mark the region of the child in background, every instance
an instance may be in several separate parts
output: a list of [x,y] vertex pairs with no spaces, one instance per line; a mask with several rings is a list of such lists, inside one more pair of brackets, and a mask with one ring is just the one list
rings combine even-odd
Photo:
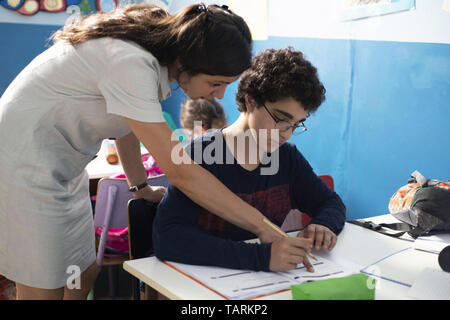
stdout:
[[[219,129],[225,127],[227,124],[225,113],[221,105],[217,100],[197,99],[198,100],[187,99],[182,105],[180,115],[180,123],[188,134],[195,139],[210,129]],[[200,126],[195,127],[196,122],[199,122]]]
[[[188,198],[178,189],[170,184],[158,207],[158,211],[153,227],[153,243],[156,256],[160,259],[190,264],[262,271],[285,271],[297,268],[302,262],[309,272],[315,271],[306,255],[313,247],[317,250],[332,250],[345,223],[345,207],[340,197],[323,183],[294,144],[286,142],[292,135],[306,131],[305,122],[309,114],[316,111],[325,98],[325,89],[318,78],[316,68],[304,58],[301,52],[288,48],[276,50],[269,49],[257,55],[252,61],[252,66],[241,75],[236,96],[240,116],[234,123],[223,129],[210,132],[195,140],[186,148],[193,160],[199,151],[202,157],[211,157],[214,161],[200,161],[200,165],[218,178],[221,182],[242,199],[259,210],[275,225],[280,226],[291,209],[298,209],[312,217],[311,223],[296,237],[283,237],[271,243],[246,243],[241,240],[255,238],[254,234],[240,228],[214,215]],[[256,161],[249,160],[252,153],[257,155]],[[265,161],[264,154],[271,159]],[[247,156],[240,158],[239,154]]]

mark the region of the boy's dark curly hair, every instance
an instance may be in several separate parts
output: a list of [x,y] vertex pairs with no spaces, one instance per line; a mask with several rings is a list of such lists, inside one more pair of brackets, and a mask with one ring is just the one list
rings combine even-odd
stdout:
[[250,95],[260,107],[267,101],[274,102],[291,97],[297,101],[301,102],[307,112],[311,113],[317,110],[320,105],[325,99],[325,88],[318,78],[317,69],[308,61],[303,56],[302,52],[293,50],[290,46],[284,49],[267,49],[255,56],[252,60],[251,67],[244,72],[241,77],[236,95],[236,99],[238,106],[238,110],[242,112],[246,112],[245,97],[246,94]]

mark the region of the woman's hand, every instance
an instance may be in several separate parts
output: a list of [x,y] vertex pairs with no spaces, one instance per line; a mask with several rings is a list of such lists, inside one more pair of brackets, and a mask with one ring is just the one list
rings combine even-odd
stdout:
[[322,249],[331,251],[336,244],[337,240],[337,236],[328,228],[324,226],[316,224],[310,224],[298,233],[297,237],[312,239],[314,246],[315,250],[319,250]]
[[160,202],[160,201],[164,195],[166,190],[166,188],[162,186],[149,186],[149,185],[144,188],[136,192],[133,192],[133,196],[137,199],[142,198],[150,202],[154,202],[155,203]]

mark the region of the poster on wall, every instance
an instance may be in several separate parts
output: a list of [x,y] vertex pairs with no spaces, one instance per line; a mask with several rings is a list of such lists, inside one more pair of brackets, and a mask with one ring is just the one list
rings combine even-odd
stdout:
[[[174,0],[0,0],[0,22],[32,23],[41,23],[46,21],[50,24],[62,24],[67,19],[73,19],[77,18],[82,14],[87,15],[99,12],[109,12],[115,9],[116,7],[134,3],[147,3],[156,5],[166,10],[169,9],[170,3]],[[38,16],[41,14],[46,16],[32,21],[25,17]],[[53,15],[48,15],[49,12]],[[13,17],[11,13],[15,14]]]
[[414,9],[415,7],[415,0],[342,0],[342,9],[340,13],[340,21],[345,21],[361,19],[394,13]]

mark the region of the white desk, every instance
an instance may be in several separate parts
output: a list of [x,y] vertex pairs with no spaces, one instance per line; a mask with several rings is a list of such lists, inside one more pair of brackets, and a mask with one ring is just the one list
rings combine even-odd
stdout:
[[[89,179],[98,179],[111,176],[117,174],[124,173],[123,168],[119,161],[117,164],[109,164],[106,159],[107,147],[103,142],[101,148],[97,154],[97,157],[93,160],[87,165],[86,169],[88,173]],[[145,154],[149,152],[143,147],[141,147],[141,154]]]
[[123,168],[120,163],[112,165],[107,162],[106,159],[105,154],[101,154],[99,153],[96,158],[89,163],[86,169],[88,173],[89,179],[100,179],[105,177],[109,177],[116,174],[123,173]]
[[[313,252],[318,255],[343,265],[348,262],[364,268],[389,255],[403,250],[420,263],[409,263],[408,271],[405,275],[405,279],[412,283],[417,275],[426,267],[440,269],[437,260],[437,255],[421,252],[407,248],[411,247],[412,242],[393,238],[358,226],[346,223],[344,229],[339,236],[337,244],[331,252]],[[124,269],[163,295],[170,299],[193,300],[223,300],[223,298],[204,286],[163,263],[155,257],[126,261],[123,265]],[[391,299],[408,299],[407,294],[409,287],[377,277],[376,299],[384,300]],[[266,296],[260,299],[281,299],[285,300],[292,299],[290,290]],[[382,277],[388,270],[381,269],[379,273]],[[381,222],[382,218],[378,218],[376,222]],[[375,222],[374,218],[367,219]]]

